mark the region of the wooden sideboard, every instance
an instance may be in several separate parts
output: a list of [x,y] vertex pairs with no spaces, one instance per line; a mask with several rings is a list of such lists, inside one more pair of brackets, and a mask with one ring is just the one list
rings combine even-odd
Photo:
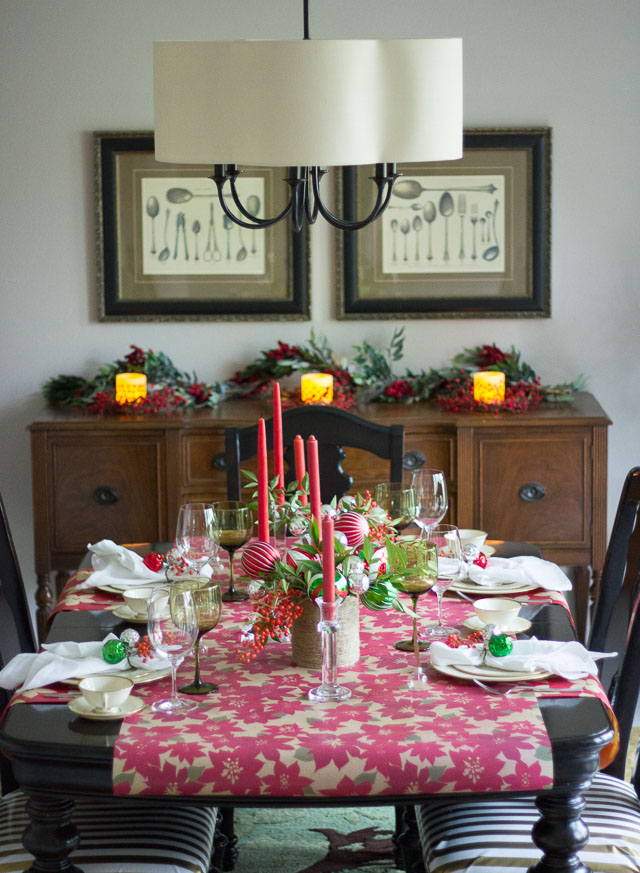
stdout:
[[[443,411],[436,403],[400,404],[369,404],[353,408],[351,412],[384,424],[404,424],[406,479],[417,466],[437,467],[446,473],[450,494],[449,520],[462,527],[488,530],[490,538],[537,543],[549,560],[582,569],[586,579],[590,567],[596,578],[602,568],[606,546],[607,427],[611,422],[592,395],[581,392],[573,404],[548,404],[527,414],[454,414]],[[255,401],[232,400],[213,410],[202,410],[174,416],[98,417],[61,410],[48,410],[31,424],[35,553],[39,629],[43,629],[54,600],[50,574],[55,571],[61,579],[78,566],[89,543],[105,538],[124,543],[172,540],[179,504],[191,500],[211,501],[227,497],[223,455],[225,427],[232,424],[242,426],[271,415],[270,406]],[[347,448],[343,469],[354,477],[354,490],[362,490],[387,477],[387,463]]]

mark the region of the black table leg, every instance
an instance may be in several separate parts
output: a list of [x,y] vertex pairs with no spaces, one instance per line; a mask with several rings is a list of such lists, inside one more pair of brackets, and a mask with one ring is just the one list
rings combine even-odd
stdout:
[[221,814],[221,819],[219,829],[226,840],[221,870],[225,871],[232,871],[238,858],[237,837],[234,832],[234,807],[224,807],[220,810]]
[[82,873],[82,870],[71,863],[68,856],[77,846],[79,842],[78,832],[71,820],[74,804],[70,799],[48,794],[40,794],[31,790],[27,807],[30,819],[30,823],[25,830],[23,837],[24,848],[36,858],[29,873]]

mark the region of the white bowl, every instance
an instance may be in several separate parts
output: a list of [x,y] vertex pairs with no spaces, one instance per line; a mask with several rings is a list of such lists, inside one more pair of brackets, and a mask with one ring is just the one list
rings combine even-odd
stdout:
[[133,687],[133,683],[129,678],[104,675],[97,675],[84,678],[78,684],[84,698],[89,705],[98,712],[117,712],[127,699]]
[[462,547],[470,545],[476,545],[480,550],[485,543],[488,534],[485,531],[469,529],[459,529],[459,535]]
[[521,603],[515,600],[507,598],[492,597],[490,598],[483,598],[474,602],[474,609],[479,620],[484,624],[489,624],[501,626],[508,628],[512,626],[519,613],[521,607]]
[[141,587],[139,588],[134,588],[123,591],[123,597],[128,607],[137,615],[147,615],[148,602],[154,592],[154,588],[150,587]]

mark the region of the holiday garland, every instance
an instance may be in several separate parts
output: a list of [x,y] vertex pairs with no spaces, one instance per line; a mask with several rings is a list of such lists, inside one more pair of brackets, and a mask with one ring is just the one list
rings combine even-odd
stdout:
[[[273,383],[304,372],[325,372],[334,378],[334,406],[347,409],[357,402],[375,401],[412,403],[433,398],[448,411],[521,412],[537,407],[541,402],[571,402],[575,393],[586,385],[586,377],[580,376],[572,381],[553,386],[542,385],[540,378],[514,347],[506,353],[494,344],[472,347],[455,356],[446,368],[414,372],[408,369],[401,376],[394,372],[393,365],[403,358],[404,329],[396,329],[387,348],[375,348],[366,341],[354,348],[356,353],[351,360],[336,356],[325,338],[312,332],[307,345],[290,345],[279,340],[276,347],[265,351],[225,383],[208,384],[185,372],[180,371],[166,355],[132,345],[132,351],[122,359],[103,366],[93,379],[63,375],[50,379],[44,387],[44,396],[50,403],[66,404],[96,414],[150,414],[182,411],[188,408],[213,407],[226,397],[258,397],[269,391]],[[487,406],[473,399],[473,372],[487,369],[504,371],[506,386],[503,404]],[[117,403],[115,397],[115,376],[121,372],[145,373],[148,381],[147,398],[126,404]],[[299,389],[283,390],[284,406],[301,404]]]

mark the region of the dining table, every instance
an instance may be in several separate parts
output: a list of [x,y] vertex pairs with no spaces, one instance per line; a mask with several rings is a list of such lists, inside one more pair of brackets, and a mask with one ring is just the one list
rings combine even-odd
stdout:
[[[414,653],[397,650],[393,643],[411,634],[411,617],[395,610],[373,611],[360,606],[360,659],[338,670],[339,683],[352,691],[348,701],[311,702],[306,694],[320,682],[320,673],[293,664],[290,640],[271,640],[250,659],[240,657],[252,617],[253,601],[224,603],[219,624],[202,639],[207,649],[200,661],[203,679],[216,682],[219,690],[199,698],[195,710],[174,717],[153,711],[148,704],[168,692],[168,678],[134,685],[133,694],[145,703],[140,711],[116,720],[91,720],[75,714],[67,705],[78,689],[62,683],[15,694],[0,724],[0,748],[11,757],[16,780],[29,797],[30,827],[25,831],[24,844],[34,856],[33,872],[79,873],[68,858],[81,836],[70,821],[75,796],[156,798],[174,803],[206,803],[224,810],[263,806],[393,806],[406,812],[396,835],[397,860],[407,871],[421,858],[413,805],[437,801],[438,797],[489,797],[506,792],[535,796],[540,815],[531,837],[544,854],[532,873],[587,873],[578,852],[586,842],[582,796],[615,742],[615,721],[597,676],[571,680],[552,675],[533,681],[489,684],[489,689],[434,668],[426,651],[419,656],[428,681],[414,681]],[[143,635],[147,628],[123,618],[121,596],[87,587],[91,570],[82,568],[68,580],[52,617],[46,641],[98,641],[133,626]],[[538,587],[519,594],[520,616],[532,625],[517,636],[571,642],[577,635],[563,594]],[[444,601],[447,622],[459,628],[462,640],[474,613],[472,598],[449,590]],[[214,869],[229,869],[232,858],[224,825],[218,835]],[[437,599],[431,593],[419,599],[420,623],[435,621]],[[193,675],[193,658],[188,656],[179,668],[179,680]]]

